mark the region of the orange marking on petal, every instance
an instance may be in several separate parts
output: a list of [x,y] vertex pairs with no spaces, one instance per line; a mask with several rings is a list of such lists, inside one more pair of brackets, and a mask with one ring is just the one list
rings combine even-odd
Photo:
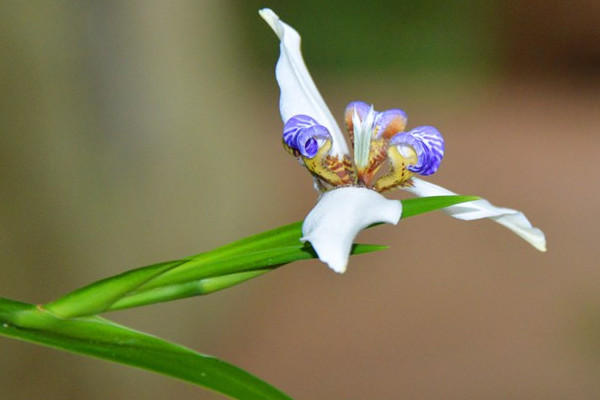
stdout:
[[381,133],[381,137],[387,140],[391,139],[396,133],[403,132],[405,128],[406,124],[406,120],[399,116],[393,119],[392,119],[386,127],[386,129]]

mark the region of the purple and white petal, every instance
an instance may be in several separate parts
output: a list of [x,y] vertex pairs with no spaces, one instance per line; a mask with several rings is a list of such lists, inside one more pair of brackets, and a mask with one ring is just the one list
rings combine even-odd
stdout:
[[408,132],[404,132],[394,135],[390,141],[390,146],[394,145],[398,146],[399,153],[403,154],[403,146],[410,146],[416,152],[418,160],[416,165],[407,166],[409,170],[424,176],[434,174],[440,166],[444,153],[444,140],[440,132],[435,128],[431,126],[420,126]]
[[378,117],[376,121],[377,128],[376,132],[377,138],[383,137],[387,139],[400,132],[404,131],[407,121],[407,115],[403,110],[399,109],[390,109],[382,112],[378,113]]
[[349,103],[346,108],[344,113],[346,120],[351,120],[355,112],[357,114],[361,121],[365,119],[367,115],[373,106],[361,101],[354,101]]
[[317,204],[308,215],[304,221],[302,229],[303,235],[302,241],[309,241],[315,250],[320,260],[325,263],[337,273],[345,272],[352,245],[357,234],[362,230],[375,223],[386,223],[397,224],[402,214],[402,205],[400,201],[387,199],[380,194],[370,189],[358,187],[342,187],[324,193]]
[[311,158],[315,156],[318,151],[325,142],[332,138],[328,129],[309,116],[303,115],[296,115],[291,118],[285,123],[283,133],[283,139],[287,146],[298,151],[305,157]]
[[[474,201],[463,203],[442,209],[447,214],[455,218],[463,220],[471,220],[484,218],[488,218],[506,227],[525,240],[537,249],[541,251],[546,251],[546,241],[544,233],[538,228],[532,226],[529,221],[522,212],[513,209],[497,207],[493,205],[488,201],[484,199],[480,199]],[[404,187],[404,189],[420,197],[456,195],[456,193],[436,185],[417,178],[413,178],[414,187]]]
[[349,154],[345,140],[339,127],[315,85],[305,64],[300,49],[301,38],[297,31],[285,23],[270,9],[266,8],[259,11],[260,15],[270,26],[280,39],[280,56],[276,68],[276,77],[281,90],[280,103],[281,116],[284,123],[294,116],[299,114],[308,115],[318,120],[320,124],[326,127],[332,136],[332,146],[330,153],[341,158],[346,154]]

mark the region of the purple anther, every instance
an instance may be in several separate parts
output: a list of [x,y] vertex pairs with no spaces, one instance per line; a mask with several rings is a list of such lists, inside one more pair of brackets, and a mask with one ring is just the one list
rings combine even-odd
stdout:
[[295,115],[285,123],[283,133],[283,139],[287,146],[298,151],[305,157],[311,158],[315,156],[319,149],[331,136],[327,128],[321,125],[313,118],[305,115]]
[[392,137],[389,143],[390,146],[394,145],[398,146],[407,145],[413,148],[417,155],[418,160],[416,165],[411,165],[407,168],[413,172],[423,175],[430,175],[436,172],[439,167],[444,154],[444,140],[441,134],[436,128],[429,126],[422,126],[413,129],[408,132],[401,132]]

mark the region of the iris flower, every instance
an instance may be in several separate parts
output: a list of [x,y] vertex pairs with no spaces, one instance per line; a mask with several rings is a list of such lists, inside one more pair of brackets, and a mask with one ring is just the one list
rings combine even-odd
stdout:
[[[315,85],[304,62],[300,47],[301,38],[297,31],[285,23],[271,10],[264,8],[259,13],[280,39],[280,55],[276,68],[276,78],[281,91],[280,112],[284,124],[283,133],[283,147],[310,171],[314,181],[314,186],[320,196],[317,204],[307,216],[302,226],[303,240],[310,242],[320,260],[337,273],[345,273],[352,244],[357,234],[368,226],[378,223],[397,224],[402,216],[402,203],[385,197],[380,193],[399,188],[420,196],[455,195],[452,191],[422,180],[414,175],[428,176],[436,172],[444,155],[444,140],[439,131],[432,126],[422,126],[406,131],[407,116],[403,110],[395,109],[378,112],[369,104],[359,101],[350,102],[345,111],[345,122],[353,147],[352,158],[342,132]],[[442,209],[456,219],[469,220],[489,218],[513,231],[540,251],[546,251],[545,236],[541,230],[532,226],[523,213],[513,209],[496,207],[483,198]],[[387,163],[386,171],[380,170]]]

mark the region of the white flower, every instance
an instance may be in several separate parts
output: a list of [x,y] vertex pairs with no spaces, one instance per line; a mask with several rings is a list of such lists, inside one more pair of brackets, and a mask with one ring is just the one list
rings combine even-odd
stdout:
[[[336,272],[343,273],[346,268],[352,244],[359,231],[375,223],[397,223],[403,213],[400,201],[386,199],[379,193],[397,188],[407,190],[419,196],[443,196],[456,194],[448,190],[415,177],[413,175],[432,175],[438,168],[444,155],[444,142],[441,134],[432,126],[420,126],[406,132],[406,113],[396,108],[377,113],[371,105],[358,101],[350,103],[346,109],[345,119],[354,150],[352,159],[340,129],[314,83],[303,60],[300,48],[300,35],[291,27],[285,23],[271,10],[265,8],[259,12],[280,39],[280,55],[276,68],[276,77],[281,90],[280,111],[284,125],[283,136],[285,149],[301,160],[314,177],[315,187],[320,193],[320,200],[304,221],[302,240],[310,242],[320,259]],[[523,213],[512,209],[495,207],[486,200],[481,199],[445,208],[444,212],[456,218],[466,220],[489,218],[507,227],[542,252],[546,250],[545,236],[541,230],[532,226]],[[374,177],[386,160],[390,170],[378,178]]]

